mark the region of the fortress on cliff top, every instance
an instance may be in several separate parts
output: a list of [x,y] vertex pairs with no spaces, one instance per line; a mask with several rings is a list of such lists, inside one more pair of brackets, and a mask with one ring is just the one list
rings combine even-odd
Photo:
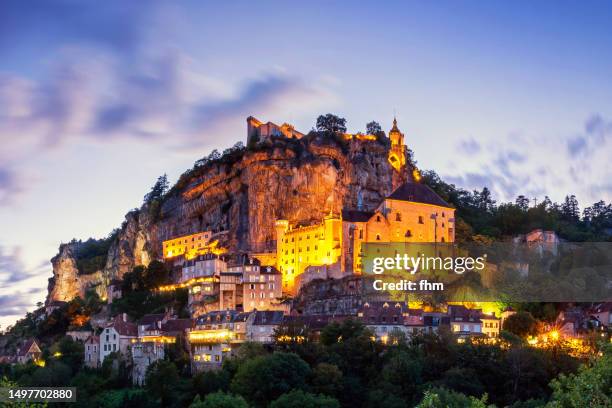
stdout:
[[[262,264],[276,267],[282,274],[283,290],[293,294],[300,286],[313,279],[322,278],[339,278],[353,274],[361,274],[363,270],[361,245],[370,242],[453,242],[455,233],[454,218],[454,209],[428,187],[419,183],[417,169],[411,169],[412,180],[401,183],[393,182],[393,191],[381,200],[375,208],[365,209],[359,191],[355,207],[343,205],[337,213],[331,210],[318,221],[307,223],[278,218],[274,221],[275,237],[275,251],[252,251],[251,255],[259,260]],[[209,245],[210,231],[200,231],[195,234],[171,239],[163,242],[163,253],[165,260],[180,256],[190,260],[203,253],[219,251],[218,247],[213,249]],[[272,122],[265,123],[251,116],[247,120],[247,145],[270,142],[272,138],[302,139],[305,135],[286,123],[279,125]],[[400,180],[407,172],[408,150],[404,142],[404,136],[394,118],[392,127],[388,134],[389,144],[387,159],[394,172],[393,180]],[[376,135],[341,133],[341,137],[348,142],[363,144],[362,150],[378,140]]]

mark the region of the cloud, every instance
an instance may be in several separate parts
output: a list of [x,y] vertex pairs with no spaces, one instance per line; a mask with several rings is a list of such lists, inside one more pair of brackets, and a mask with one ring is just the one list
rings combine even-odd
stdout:
[[22,291],[9,294],[4,294],[0,295],[0,317],[13,316],[22,316],[33,308],[38,301],[45,300],[42,298],[38,298],[36,295],[42,294],[41,290],[37,289],[29,289],[31,290]]
[[599,148],[609,140],[612,139],[612,121],[606,120],[599,114],[594,114],[585,120],[584,129],[582,133],[569,139],[567,142],[567,151],[570,157],[584,157],[592,153],[595,149]]
[[8,205],[14,202],[19,195],[23,192],[23,185],[21,181],[15,172],[8,168],[2,167],[0,164],[0,206]]
[[20,185],[11,170],[20,168],[24,162],[70,143],[82,141],[114,142],[120,139],[154,140],[163,146],[188,148],[205,146],[217,132],[230,122],[243,124],[245,117],[256,112],[264,112],[289,110],[294,114],[319,106],[327,106],[337,98],[327,84],[312,80],[308,82],[275,70],[251,77],[236,83],[225,83],[195,69],[189,57],[175,50],[153,56],[145,55],[127,60],[116,55],[83,49],[71,49],[65,51],[43,78],[34,80],[12,75],[0,76],[0,140],[3,146],[0,157],[0,205],[4,205]]
[[[500,138],[486,145],[477,144],[481,146],[479,160],[468,158],[462,163],[453,167],[453,172],[441,176],[461,187],[478,190],[485,186],[491,190],[498,201],[513,201],[518,194],[541,198],[547,194],[554,199],[560,200],[567,194],[576,194],[581,202],[585,204],[603,200],[612,201],[612,188],[608,181],[612,176],[612,167],[608,166],[612,139],[612,122],[597,114],[586,118],[581,132],[565,136],[561,135],[532,135],[514,132],[506,138]],[[473,143],[466,139],[458,145],[468,149]]]
[[457,146],[459,151],[469,155],[475,154],[480,152],[481,151],[481,147],[480,143],[475,140],[474,138],[471,138],[466,140],[462,140]]
[[14,247],[10,254],[5,247],[0,246],[0,289],[5,289],[13,287],[16,287],[22,283],[34,277],[38,277],[46,275],[50,275],[50,264],[48,261],[42,262],[34,268],[26,268],[23,262],[21,248],[17,247]]

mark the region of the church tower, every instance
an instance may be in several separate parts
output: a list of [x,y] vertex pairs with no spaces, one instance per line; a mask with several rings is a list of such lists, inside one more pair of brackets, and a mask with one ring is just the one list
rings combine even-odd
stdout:
[[388,159],[390,163],[396,171],[401,173],[405,170],[406,160],[406,148],[404,144],[404,135],[397,126],[397,121],[395,117],[393,121],[393,126],[389,133],[389,138],[391,143],[391,147],[389,152]]

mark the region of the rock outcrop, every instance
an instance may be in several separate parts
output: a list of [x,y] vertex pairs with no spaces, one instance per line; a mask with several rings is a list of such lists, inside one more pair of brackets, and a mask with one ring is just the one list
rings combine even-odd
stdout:
[[53,276],[49,281],[47,303],[54,300],[61,301],[68,301],[78,296],[84,299],[87,290],[92,289],[97,290],[101,296],[104,289],[104,272],[101,270],[88,274],[80,274],[77,266],[76,253],[79,243],[70,243],[60,245],[59,252],[51,261],[53,268]]
[[[151,260],[159,257],[163,240],[206,230],[212,230],[215,238],[230,251],[273,251],[275,247],[275,220],[282,219],[305,224],[319,221],[330,212],[339,214],[343,208],[357,208],[359,202],[365,210],[372,210],[389,194],[398,183],[409,179],[411,172],[409,167],[399,175],[388,162],[389,147],[383,142],[357,140],[343,141],[332,137],[319,135],[300,139],[277,138],[264,144],[233,154],[231,161],[224,157],[188,172],[164,199],[160,207],[146,204],[140,209],[129,212],[108,252],[106,265],[101,272],[101,279],[107,282],[111,279],[120,277],[137,265],[147,265]],[[48,300],[67,300],[81,293],[88,279],[79,276],[69,245],[60,247],[60,254],[53,259],[55,285],[50,288]]]

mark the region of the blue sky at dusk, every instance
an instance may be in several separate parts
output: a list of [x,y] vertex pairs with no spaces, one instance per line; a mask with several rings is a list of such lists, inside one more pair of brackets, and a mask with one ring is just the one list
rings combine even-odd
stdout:
[[576,194],[582,207],[599,200],[612,201],[612,3],[603,1],[433,2],[164,2],[4,1],[0,6],[0,224],[0,323],[4,328],[44,298],[51,271],[50,260],[60,243],[76,238],[102,237],[120,225],[126,212],[139,205],[157,177],[166,172],[172,181],[215,147],[220,150],[246,138],[246,116],[294,124],[298,130],[309,131],[320,113],[334,112],[346,118],[350,132],[364,130],[366,122],[377,119],[387,131],[395,114],[421,169],[435,169],[445,180],[470,190],[489,186],[498,201],[513,200],[518,194],[561,201],[568,192]]

